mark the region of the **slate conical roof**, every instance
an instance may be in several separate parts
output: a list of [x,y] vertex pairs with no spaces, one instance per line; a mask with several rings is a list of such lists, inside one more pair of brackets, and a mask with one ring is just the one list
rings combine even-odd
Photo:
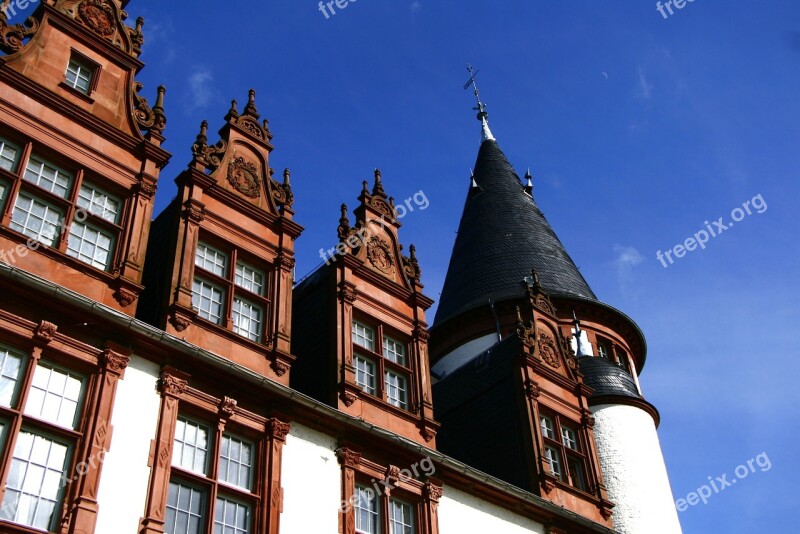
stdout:
[[527,194],[518,176],[493,137],[484,135],[474,171],[474,184],[470,188],[463,212],[434,323],[438,325],[466,311],[482,306],[488,306],[488,300],[497,301],[525,295],[524,278],[536,268],[543,288],[554,296],[561,295],[596,300],[594,294],[531,196]]

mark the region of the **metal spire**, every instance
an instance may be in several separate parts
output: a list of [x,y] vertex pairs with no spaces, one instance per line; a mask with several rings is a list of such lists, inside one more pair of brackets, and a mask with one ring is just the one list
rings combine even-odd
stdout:
[[466,91],[471,85],[477,102],[477,107],[473,108],[474,110],[478,111],[477,118],[482,122],[482,141],[491,140],[495,140],[495,139],[488,125],[488,114],[486,111],[486,105],[481,100],[479,90],[476,81],[476,77],[479,71],[475,70],[471,64],[468,64],[467,69],[471,76],[464,86]]

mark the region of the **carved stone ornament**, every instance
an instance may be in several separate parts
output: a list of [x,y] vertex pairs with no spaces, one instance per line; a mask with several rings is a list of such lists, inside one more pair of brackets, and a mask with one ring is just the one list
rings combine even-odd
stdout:
[[284,375],[288,372],[290,368],[289,364],[279,360],[276,360],[271,363],[271,367],[278,377],[282,377]]
[[530,379],[526,379],[524,386],[525,392],[528,397],[533,400],[538,398],[541,394],[541,389],[539,385],[536,381]]
[[105,0],[85,0],[77,7],[77,12],[80,20],[89,28],[99,35],[106,37],[114,33],[115,29],[114,19],[115,15],[113,8],[107,4]]
[[159,383],[161,392],[168,395],[177,396],[185,393],[188,386],[188,381],[165,370],[161,375]]
[[545,493],[549,495],[555,487],[555,485],[551,480],[547,479],[546,479],[542,481],[541,486]]
[[123,308],[128,307],[136,301],[138,297],[138,293],[122,287],[119,287],[112,296],[116,299]]
[[268,429],[269,436],[281,441],[285,441],[286,438],[289,433],[291,428],[290,424],[285,422],[278,419],[273,418],[268,421]]
[[221,163],[221,159],[226,152],[228,145],[226,140],[222,139],[215,145],[208,146],[208,122],[204,120],[201,124],[201,129],[192,147],[192,151],[194,158],[194,162],[198,163],[207,168],[214,170],[218,168]]
[[238,404],[236,400],[230,397],[225,396],[220,403],[219,408],[219,412],[221,416],[227,419],[231,417],[235,414]]
[[430,442],[436,437],[437,433],[434,429],[428,428],[426,427],[422,429],[421,434],[423,438],[426,442]]
[[417,260],[415,247],[413,244],[409,247],[410,257],[402,256],[403,266],[403,270],[408,279],[415,284],[419,284],[421,277],[421,269]]
[[58,328],[56,324],[46,321],[42,320],[36,328],[34,332],[34,337],[39,341],[46,343],[48,343],[53,340],[54,337]]
[[345,406],[349,407],[353,405],[358,398],[357,394],[346,390],[341,393],[341,398],[345,405]]
[[555,341],[546,332],[540,332],[538,338],[538,347],[540,356],[545,363],[556,369],[561,368],[561,361]]
[[114,350],[107,349],[103,352],[102,359],[102,364],[106,370],[120,375],[127,367],[130,361],[130,357],[113,351]]
[[339,448],[336,452],[339,463],[345,467],[353,469],[358,467],[360,465],[362,458],[362,454],[351,449],[344,447],[343,448]]
[[595,419],[593,415],[590,411],[583,411],[581,423],[588,428],[593,429],[595,425]]
[[392,275],[395,271],[395,264],[393,256],[393,252],[389,244],[378,238],[373,236],[369,241],[367,245],[367,256],[371,264],[379,271],[387,275]]
[[261,182],[258,173],[258,168],[254,163],[246,161],[243,157],[239,156],[229,163],[227,178],[230,184],[238,191],[249,198],[257,198],[261,192]]
[[389,220],[395,220],[395,211],[386,201],[381,198],[377,197],[372,197],[369,202],[369,205],[376,211]]
[[39,29],[39,21],[33,17],[29,17],[24,24],[10,25],[7,24],[7,16],[5,11],[0,11],[0,49],[7,54],[10,54],[19,51],[23,46],[23,42],[28,38],[33,36]]
[[290,169],[285,169],[283,176],[284,180],[282,184],[271,178],[275,170],[271,169],[269,170],[272,198],[278,207],[289,207],[293,204],[294,198],[290,182],[291,174]]
[[425,493],[428,498],[429,499],[434,502],[439,502],[439,501],[443,495],[443,487],[439,486],[429,482],[425,484]]

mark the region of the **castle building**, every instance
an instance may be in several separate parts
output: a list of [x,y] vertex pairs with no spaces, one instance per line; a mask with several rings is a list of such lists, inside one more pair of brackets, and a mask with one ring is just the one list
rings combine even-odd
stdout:
[[173,174],[178,194],[155,219],[153,209],[157,185],[172,155],[164,150],[166,88],[159,87],[150,106],[138,77],[145,21],[127,25],[126,0],[42,0],[28,21],[13,24],[0,12],[0,366],[0,533],[274,534],[436,534],[494,532],[505,534],[680,533],[656,431],[658,411],[643,398],[638,379],[647,354],[643,335],[631,319],[596,298],[533,200],[532,184],[523,184],[497,145],[479,102],[483,137],[436,318],[430,328],[425,314],[434,301],[423,293],[422,272],[413,244],[405,246],[389,180],[376,170],[373,183],[363,182],[352,217],[345,204],[330,226],[340,239],[330,259],[299,284],[294,282],[295,246],[302,246],[302,213],[295,214],[290,170],[277,174],[270,166],[273,136],[251,90],[243,107],[234,101],[224,118],[201,122],[188,167]]

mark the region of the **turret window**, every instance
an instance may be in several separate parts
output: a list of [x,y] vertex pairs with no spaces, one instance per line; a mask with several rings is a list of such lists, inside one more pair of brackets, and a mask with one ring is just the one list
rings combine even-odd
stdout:
[[[577,430],[578,426],[564,421],[561,416],[553,414],[540,414],[540,424],[544,446],[544,460],[548,466],[551,475],[563,482],[567,483],[580,490],[587,492],[586,465],[587,460],[582,448],[580,436]],[[566,464],[566,472],[564,468]]]
[[[237,250],[227,251],[202,241],[197,246],[195,257],[195,276],[193,284],[193,305],[198,311],[200,317],[213,323],[230,329],[235,333],[254,342],[261,343],[265,337],[266,327],[266,313],[268,302],[265,297],[267,280],[266,271],[238,258],[239,254]],[[232,264],[234,268],[228,268]]]
[[611,356],[611,346],[609,342],[603,339],[598,338],[597,342],[598,356],[602,358],[609,359]]
[[[407,353],[407,345],[397,338],[385,334],[383,326],[374,328],[360,321],[352,321],[352,340],[354,347],[354,364],[357,384],[367,393],[381,398],[393,406],[404,409],[408,409],[410,402],[410,379],[412,372],[409,365]],[[380,353],[374,352],[377,347],[382,348]],[[375,377],[384,377],[380,382]]]
[[615,347],[617,359],[619,364],[627,373],[631,374],[631,367],[629,362],[627,353],[619,347]]

